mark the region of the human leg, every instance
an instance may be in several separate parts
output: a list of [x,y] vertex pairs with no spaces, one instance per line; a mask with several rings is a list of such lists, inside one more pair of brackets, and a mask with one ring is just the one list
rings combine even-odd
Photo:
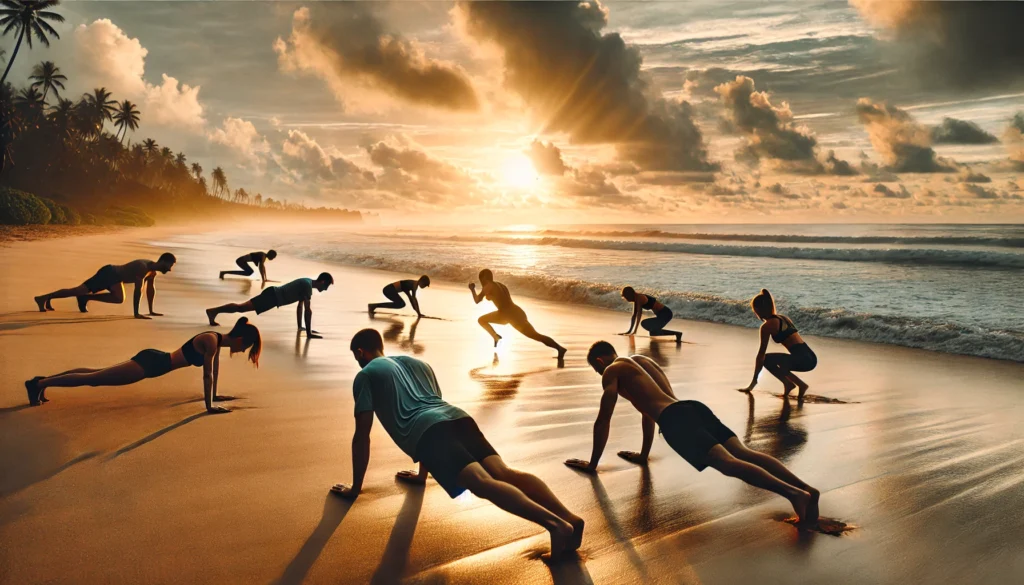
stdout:
[[508,319],[499,311],[495,311],[478,317],[478,324],[487,331],[494,341],[495,347],[501,339],[501,336],[494,331],[492,324],[508,324]]
[[777,494],[789,500],[801,522],[812,520],[809,516],[812,500],[811,494],[778,478],[760,466],[744,461],[735,457],[721,445],[716,445],[707,453],[708,465],[724,475],[736,478],[748,484]]
[[100,369],[92,369],[82,368],[38,380],[37,384],[41,390],[51,387],[109,386],[117,386],[126,385],[138,382],[146,377],[143,368],[138,363],[129,360],[116,365]]
[[241,270],[223,271],[219,274],[221,279],[226,275],[237,275],[245,277],[251,276],[254,272],[253,268],[250,265],[247,257],[241,257],[236,259],[236,263]]
[[787,397],[792,389],[797,387],[796,383],[790,380],[791,373],[790,366],[793,357],[787,353],[770,353],[765,355],[764,360],[764,368],[783,383],[784,387],[784,393]]
[[527,319],[524,312],[521,318],[509,321],[515,329],[528,338],[538,341],[549,347],[557,350],[559,359],[563,358],[567,350],[556,342],[550,337],[539,333]]
[[205,310],[207,314],[210,326],[218,326],[215,320],[217,315],[224,313],[229,313],[250,312],[254,310],[252,299],[243,303],[231,303]]
[[677,341],[681,341],[682,333],[677,331],[665,329],[664,327],[671,319],[670,315],[668,319],[658,316],[643,319],[640,324],[644,329],[648,331],[651,337],[662,336],[675,336]]
[[115,304],[120,304],[124,302],[125,298],[125,293],[123,283],[118,283],[110,287],[109,292],[78,295],[80,308],[84,306],[85,302],[94,301]]
[[406,304],[392,283],[383,289],[382,292],[389,302],[377,303],[369,304],[368,307],[371,314],[376,310],[381,308],[398,309],[404,308]]

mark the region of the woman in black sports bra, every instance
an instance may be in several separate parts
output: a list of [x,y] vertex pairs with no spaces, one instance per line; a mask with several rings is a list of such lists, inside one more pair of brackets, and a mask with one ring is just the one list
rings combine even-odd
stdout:
[[400,309],[405,307],[406,303],[401,297],[399,293],[405,293],[408,297],[418,317],[422,317],[416,294],[417,288],[426,288],[430,286],[430,279],[428,275],[423,275],[417,280],[400,280],[389,284],[382,289],[383,295],[390,300],[388,302],[368,304],[368,311],[371,316],[380,308]]
[[203,332],[186,341],[180,348],[170,353],[152,349],[142,350],[128,361],[105,368],[78,368],[47,377],[39,376],[25,382],[30,404],[36,406],[48,401],[44,394],[48,387],[119,386],[132,384],[148,378],[156,378],[174,370],[188,366],[203,367],[204,394],[207,411],[211,413],[224,413],[230,410],[211,404],[218,400],[217,393],[220,348],[227,347],[232,354],[248,350],[248,358],[257,368],[261,349],[260,331],[243,316],[228,334],[224,335],[216,332]]
[[[621,296],[627,301],[633,303],[633,310],[629,330],[622,335],[633,335],[641,326],[648,331],[651,337],[660,336],[676,336],[676,343],[681,343],[682,332],[664,329],[673,317],[672,310],[659,302],[655,297],[638,293],[631,287],[622,288]],[[642,313],[645,309],[654,312],[655,316],[641,320]]]
[[[784,395],[788,397],[793,388],[799,388],[798,397],[802,400],[809,386],[792,372],[805,372],[813,370],[817,364],[817,357],[804,341],[793,323],[788,317],[777,314],[773,298],[767,289],[762,289],[760,293],[751,300],[751,309],[763,322],[760,328],[760,345],[755,364],[753,378],[748,387],[739,390],[743,392],[750,392],[756,385],[762,367],[770,372],[784,384]],[[765,353],[769,338],[786,348],[790,353]]]

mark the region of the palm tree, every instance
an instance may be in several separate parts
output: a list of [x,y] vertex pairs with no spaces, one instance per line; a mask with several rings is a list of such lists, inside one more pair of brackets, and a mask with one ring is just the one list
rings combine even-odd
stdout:
[[67,81],[67,77],[61,73],[59,68],[51,61],[45,61],[34,66],[30,79],[34,80],[32,87],[36,88],[43,87],[43,101],[45,101],[51,89],[55,96],[59,98],[58,87],[61,91],[65,89],[63,82]]
[[22,41],[26,39],[31,50],[34,37],[48,48],[50,44],[47,34],[59,39],[59,33],[45,21],[64,22],[64,17],[56,13],[46,10],[58,5],[60,0],[0,0],[0,26],[4,26],[2,34],[6,35],[14,30],[18,31],[18,39],[11,57],[0,80],[0,85],[5,81],[21,46]]
[[[83,107],[90,112],[92,118],[97,125],[97,135],[102,132],[103,124],[107,121],[113,119],[113,115],[117,112],[118,103],[111,98],[111,93],[104,88],[95,88],[92,94],[84,94],[83,99]],[[7,0],[0,0],[2,2]]]
[[198,182],[202,178],[203,168],[198,162],[191,163],[191,172],[195,177]]
[[158,145],[153,139],[149,138],[142,142],[142,147],[146,154],[148,158],[152,158],[158,151]]
[[134,131],[138,128],[140,113],[136,106],[128,100],[125,100],[119,104],[117,111],[113,115],[113,120],[120,133],[123,132],[120,140],[123,142],[129,130]]
[[168,147],[164,147],[160,149],[160,156],[162,160],[165,164],[172,162],[174,155],[172,150]]
[[75,105],[71,100],[58,98],[58,103],[51,107],[46,119],[48,120],[62,142],[66,142],[73,136],[76,129],[76,113]]
[[22,118],[29,126],[38,126],[38,123],[43,119],[45,104],[41,95],[35,88],[30,86],[21,90],[13,99],[14,104]]
[[257,206],[262,206],[263,196],[259,193],[258,192],[254,198],[254,204]]
[[178,167],[182,169],[186,169],[187,156],[182,152],[178,152],[175,158],[175,163]]
[[218,166],[213,171],[211,175],[214,183],[214,194],[219,195],[225,192],[229,192],[226,176],[222,168]]

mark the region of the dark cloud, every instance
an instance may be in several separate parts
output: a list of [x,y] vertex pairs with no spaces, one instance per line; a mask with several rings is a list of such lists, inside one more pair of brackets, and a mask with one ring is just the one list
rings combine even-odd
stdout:
[[662,186],[670,186],[700,183],[714,183],[716,179],[715,173],[708,172],[703,173],[661,172],[649,172],[637,176],[636,181],[640,184]]
[[964,169],[959,177],[959,181],[965,183],[991,183],[991,178],[983,173],[970,171],[969,169]]
[[375,187],[376,179],[372,172],[364,169],[340,155],[329,153],[313,139],[300,130],[290,130],[282,145],[276,163],[292,180],[325,184],[331,187],[350,189],[368,189]]
[[931,134],[925,126],[917,122],[903,109],[883,103],[876,103],[868,98],[861,98],[857,103],[856,110],[858,117],[868,132],[873,147],[881,155],[889,170],[895,172],[928,173],[955,171],[955,163],[938,158],[931,146]]
[[466,31],[476,39],[495,43],[503,51],[506,86],[520,95],[534,115],[545,123],[542,132],[565,132],[574,143],[600,143],[615,144],[621,157],[646,170],[714,170],[717,166],[709,162],[701,131],[694,120],[693,110],[689,103],[668,101],[653,94],[641,71],[642,58],[638,49],[625,43],[618,33],[601,33],[608,21],[606,9],[596,0],[581,2],[465,2],[458,5]]
[[1011,123],[1005,134],[1005,139],[1007,146],[1010,151],[1009,162],[1011,168],[1015,170],[1024,172],[1024,113],[1017,113],[1011,121]]
[[880,183],[875,185],[872,192],[884,198],[905,199],[912,197],[910,193],[903,184],[899,186],[899,190],[894,190],[883,184]]
[[934,85],[949,85],[972,88],[982,85],[1004,87],[1010,82],[1024,79],[1024,43],[1021,39],[1021,24],[1024,20],[1024,1],[929,1],[900,0],[849,0],[872,23],[890,32],[901,53],[911,61],[914,70],[922,80]]
[[960,185],[960,190],[965,194],[974,198],[979,199],[992,200],[999,199],[1003,196],[994,189],[986,188],[979,185],[965,183]]
[[562,158],[560,149],[552,143],[546,143],[536,140],[534,140],[525,154],[530,158],[537,173],[543,175],[552,175],[563,176],[568,169]]
[[835,158],[834,152],[830,152],[826,164],[817,159],[817,139],[808,128],[794,125],[792,112],[787,102],[773,105],[767,92],[755,90],[754,80],[745,76],[738,76],[732,81],[718,85],[714,89],[726,107],[726,125],[745,136],[745,143],[736,154],[737,161],[756,163],[765,158],[777,162],[782,170],[807,174],[819,174],[827,172],[843,175],[858,174],[848,162]]
[[283,69],[308,72],[323,77],[342,100],[351,86],[364,87],[383,92],[404,102],[452,110],[475,110],[479,106],[477,96],[466,74],[458,66],[428,58],[415,43],[385,30],[384,25],[374,13],[373,2],[354,2],[350,3],[317,3],[314,10],[304,7],[294,11],[291,36],[286,40],[278,38],[274,45]]
[[941,125],[933,127],[931,131],[933,142],[941,144],[990,144],[998,142],[998,137],[984,130],[974,122],[945,117]]

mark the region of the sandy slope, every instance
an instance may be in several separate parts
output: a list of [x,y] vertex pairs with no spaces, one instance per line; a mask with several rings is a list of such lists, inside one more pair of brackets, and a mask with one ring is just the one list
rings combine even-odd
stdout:
[[[75,312],[73,300],[55,302],[58,313],[32,313],[31,295],[83,281],[104,263],[158,255],[140,239],[171,239],[154,231],[15,244],[0,254],[0,569],[2,583],[391,583],[403,579],[415,583],[1008,583],[1024,576],[1024,526],[1018,514],[1024,502],[1024,369],[1022,365],[811,337],[822,365],[807,377],[814,393],[851,402],[784,409],[777,383],[767,377],[751,399],[731,390],[747,382],[756,344],[753,330],[686,322],[683,348],[637,336],[634,349],[662,362],[681,396],[702,400],[753,447],[774,453],[822,492],[822,513],[857,525],[847,536],[802,535],[777,519],[788,513],[786,502],[708,471],[699,475],[658,439],[649,468],[640,469],[614,456],[615,450],[640,447],[639,416],[620,400],[601,474],[591,479],[561,465],[566,457],[588,457],[599,397],[598,378],[583,362],[587,345],[603,336],[627,352],[629,340],[609,334],[624,329],[628,315],[520,299],[537,326],[571,348],[565,369],[557,369],[550,350],[511,333],[496,357],[474,318],[491,307],[473,305],[463,286],[441,284],[421,293],[424,311],[449,321],[382,316],[372,322],[362,310],[395,275],[330,267],[339,285],[314,297],[314,325],[328,338],[309,342],[295,334],[294,311],[282,309],[257,318],[267,346],[262,368],[253,371],[240,356],[222,363],[221,393],[236,396],[231,415],[203,416],[200,370],[191,369],[122,389],[52,389],[46,406],[27,409],[22,380],[35,374],[122,361],[146,346],[170,350],[205,328],[202,308],[255,295],[259,284],[215,278],[242,251],[195,244],[171,248],[181,261],[171,274],[158,278],[158,321],[133,321],[129,306],[95,306],[89,316]],[[327,496],[331,483],[350,480],[351,382],[357,367],[346,348],[351,332],[372,325],[385,333],[388,353],[411,353],[433,364],[447,399],[469,411],[508,462],[540,475],[589,524],[581,561],[550,568],[534,558],[547,547],[541,530],[470,496],[451,501],[432,480],[424,491],[395,484],[392,475],[410,463],[376,424],[366,491],[353,505]],[[282,257],[269,264],[272,279],[315,275],[325,267]]]

